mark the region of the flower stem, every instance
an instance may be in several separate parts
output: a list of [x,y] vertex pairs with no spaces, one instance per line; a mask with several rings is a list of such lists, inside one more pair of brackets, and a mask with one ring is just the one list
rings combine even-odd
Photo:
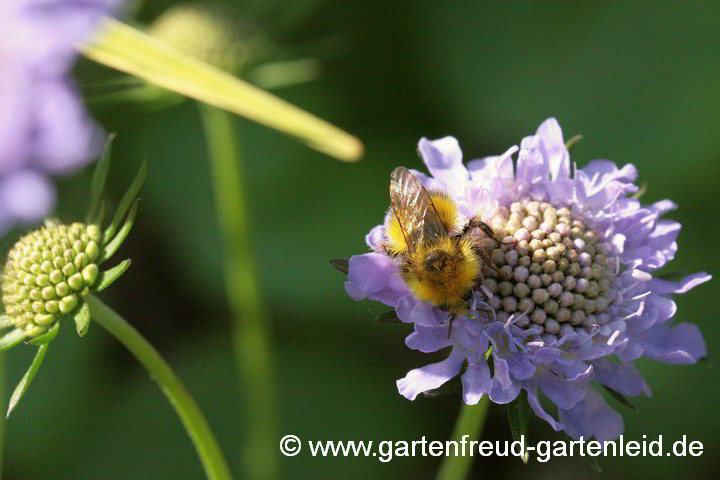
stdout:
[[[468,435],[467,441],[478,440],[481,435],[489,403],[487,395],[484,395],[476,405],[467,405],[463,403],[461,410],[452,433],[450,440],[454,441],[461,442],[464,435]],[[467,454],[463,456],[448,456],[444,457],[435,480],[461,480],[466,479],[472,465],[473,456]]]
[[225,283],[233,319],[232,326],[232,339],[238,368],[246,387],[248,429],[243,454],[248,477],[269,480],[278,479],[277,430],[277,415],[275,377],[272,366],[271,343],[267,329],[268,321],[260,293],[253,259],[249,220],[245,203],[245,189],[240,159],[232,128],[232,118],[227,112],[211,106],[200,104],[201,115],[205,127],[214,188],[217,214],[225,251]]
[[[6,356],[5,352],[0,352],[0,401],[5,402],[6,367]],[[6,419],[4,415],[0,415],[0,478],[3,477],[2,473],[4,461]]]
[[194,445],[205,470],[208,480],[228,480],[232,478],[230,471],[217,442],[204,416],[189,393],[167,363],[147,340],[133,327],[118,314],[100,300],[92,295],[87,295],[86,300],[90,306],[93,320],[104,328],[127,348],[146,369],[157,383],[175,409]]

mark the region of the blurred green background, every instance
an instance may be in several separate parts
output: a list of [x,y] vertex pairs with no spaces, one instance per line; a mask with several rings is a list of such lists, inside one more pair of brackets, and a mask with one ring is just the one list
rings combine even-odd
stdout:
[[[245,172],[255,251],[264,298],[271,316],[280,405],[280,435],[294,434],[305,440],[444,440],[450,435],[460,396],[408,401],[396,392],[395,381],[411,369],[444,357],[409,350],[403,345],[408,326],[378,325],[371,319],[385,307],[371,302],[354,302],[345,295],[342,275],[331,268],[327,260],[365,252],[364,234],[381,220],[388,203],[388,172],[397,165],[422,168],[414,150],[418,138],[456,135],[468,159],[504,152],[551,115],[557,117],[566,135],[585,134],[571,154],[580,167],[596,157],[637,164],[648,202],[670,197],[681,206],[669,216],[683,223],[679,251],[668,271],[719,271],[720,261],[713,246],[720,235],[717,217],[720,164],[720,2],[488,2],[374,1],[335,2],[277,1],[239,3],[247,22],[277,40],[290,58],[303,54],[320,58],[323,69],[318,80],[277,91],[280,96],[357,135],[365,143],[367,154],[359,164],[344,164],[315,152],[292,139],[239,118],[235,122]],[[114,104],[92,103],[93,115],[110,131],[117,132],[109,194],[117,201],[144,158],[151,168],[133,233],[119,254],[134,259],[130,271],[102,297],[141,331],[174,366],[206,414],[238,478],[244,422],[244,395],[234,368],[222,271],[222,249],[216,221],[203,131],[196,104],[188,101],[163,109],[131,103]],[[4,475],[12,479],[203,478],[203,471],[185,431],[160,391],[123,347],[97,326],[82,340],[70,328],[62,330],[26,398],[6,426]],[[683,436],[704,442],[701,458],[600,458],[601,472],[582,458],[561,458],[525,466],[516,458],[477,458],[471,478],[587,479],[632,477],[709,479],[720,467],[718,371],[712,366],[720,331],[712,305],[720,292],[714,282],[678,298],[678,319],[696,322],[705,334],[711,359],[694,366],[669,366],[640,360],[638,367],[653,389],[653,397],[636,399],[637,411],[624,410],[627,440],[664,435],[666,445]],[[313,458],[305,451],[292,458],[281,458],[282,478],[433,478],[439,458],[398,458],[383,464],[375,458]],[[91,168],[77,176],[58,180],[60,218],[83,218]],[[18,381],[31,357],[31,349],[17,348],[7,355],[6,386]],[[509,439],[504,408],[491,407],[484,439]],[[83,60],[78,66],[78,81],[84,91],[112,73]],[[158,1],[143,3],[134,19],[148,24],[174,2]],[[534,416],[530,431],[534,440],[564,438]]]

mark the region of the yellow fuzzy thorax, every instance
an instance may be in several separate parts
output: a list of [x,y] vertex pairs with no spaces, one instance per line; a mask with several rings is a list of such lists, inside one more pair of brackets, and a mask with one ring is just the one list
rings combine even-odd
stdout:
[[[445,237],[431,244],[420,244],[415,253],[410,255],[403,268],[403,278],[413,294],[419,299],[447,309],[454,313],[467,313],[467,299],[482,269],[481,262],[474,250],[471,239],[463,237]],[[428,269],[427,260],[433,252],[445,252],[445,262],[439,270]]]
[[[457,209],[455,204],[449,196],[442,192],[431,192],[430,196],[438,216],[449,232],[455,229],[457,221]],[[394,255],[404,255],[408,253],[409,249],[398,218],[393,214],[388,226],[387,235],[389,240],[387,247],[388,251]]]

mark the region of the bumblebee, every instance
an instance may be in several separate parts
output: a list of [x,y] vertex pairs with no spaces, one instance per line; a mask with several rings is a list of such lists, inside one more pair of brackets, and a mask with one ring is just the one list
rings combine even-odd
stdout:
[[390,175],[391,217],[388,224],[386,251],[389,255],[399,258],[402,278],[415,297],[450,312],[448,337],[451,333],[452,321],[456,315],[468,313],[474,287],[483,281],[483,265],[494,268],[488,255],[495,244],[492,229],[477,217],[462,225],[458,224],[457,208],[451,197],[443,192],[428,192],[417,177],[404,167],[397,167]]

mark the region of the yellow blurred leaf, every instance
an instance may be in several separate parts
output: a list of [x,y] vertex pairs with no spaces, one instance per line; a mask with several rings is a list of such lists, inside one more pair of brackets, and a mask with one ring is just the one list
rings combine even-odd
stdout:
[[112,19],[107,19],[100,31],[91,44],[81,46],[84,55],[97,62],[138,77],[164,88],[229,111],[301,139],[312,148],[344,161],[357,161],[363,153],[363,145],[357,138],[301,109],[219,69],[187,55],[133,27]]

